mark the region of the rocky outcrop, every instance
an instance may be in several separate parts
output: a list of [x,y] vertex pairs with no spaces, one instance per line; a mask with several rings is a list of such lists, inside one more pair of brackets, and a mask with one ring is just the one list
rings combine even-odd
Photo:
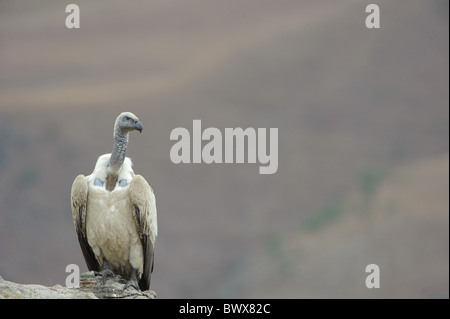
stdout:
[[0,299],[89,299],[152,299],[156,298],[156,293],[151,290],[142,292],[130,287],[123,291],[124,284],[121,277],[117,276],[113,278],[108,278],[104,286],[101,282],[102,277],[96,276],[93,271],[83,273],[80,277],[80,288],[69,288],[59,285],[49,287],[41,285],[31,284],[21,284],[12,282],[5,280],[0,276]]

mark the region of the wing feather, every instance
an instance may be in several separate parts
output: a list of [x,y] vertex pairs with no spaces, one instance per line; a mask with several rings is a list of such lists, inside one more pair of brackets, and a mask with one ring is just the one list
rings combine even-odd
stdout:
[[72,185],[71,194],[71,199],[72,215],[79,243],[88,268],[89,270],[100,271],[99,267],[100,268],[93,251],[89,244],[87,239],[86,226],[87,203],[88,197],[88,180],[86,176],[79,174],[75,179]]
[[139,281],[139,283],[141,290],[148,290],[150,286],[151,274],[153,269],[154,249],[155,240],[157,235],[157,215],[155,197],[152,189],[144,178],[140,175],[135,175],[130,183],[130,199],[134,209],[133,208],[134,217],[143,249],[143,256],[144,262],[143,269],[143,273]]

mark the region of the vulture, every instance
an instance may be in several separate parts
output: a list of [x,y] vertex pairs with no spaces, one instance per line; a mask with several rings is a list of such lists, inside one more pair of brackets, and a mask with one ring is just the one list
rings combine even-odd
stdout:
[[114,127],[114,146],[111,154],[105,154],[100,156],[91,175],[85,176],[81,174],[76,177],[71,188],[71,201],[72,215],[79,243],[88,268],[102,277],[103,285],[108,276],[120,275],[125,281],[124,290],[130,286],[143,291],[149,289],[153,269],[154,247],[157,234],[157,214],[154,194],[152,189],[142,176],[134,173],[131,160],[126,155],[129,133],[135,130],[142,132],[143,126],[135,114],[128,112],[123,112],[117,117]]

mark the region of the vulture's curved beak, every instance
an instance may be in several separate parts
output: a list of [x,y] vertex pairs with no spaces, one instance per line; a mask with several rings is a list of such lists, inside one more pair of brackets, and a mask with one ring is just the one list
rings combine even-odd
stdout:
[[140,132],[141,133],[143,129],[142,123],[138,120],[134,123],[134,128]]

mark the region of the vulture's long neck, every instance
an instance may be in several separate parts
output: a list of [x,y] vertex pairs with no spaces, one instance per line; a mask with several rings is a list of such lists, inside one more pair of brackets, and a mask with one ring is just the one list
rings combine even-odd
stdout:
[[119,129],[115,131],[114,138],[115,143],[113,149],[109,162],[108,167],[107,181],[106,190],[110,191],[114,190],[118,178],[118,174],[125,160],[128,142],[128,133],[124,133]]

